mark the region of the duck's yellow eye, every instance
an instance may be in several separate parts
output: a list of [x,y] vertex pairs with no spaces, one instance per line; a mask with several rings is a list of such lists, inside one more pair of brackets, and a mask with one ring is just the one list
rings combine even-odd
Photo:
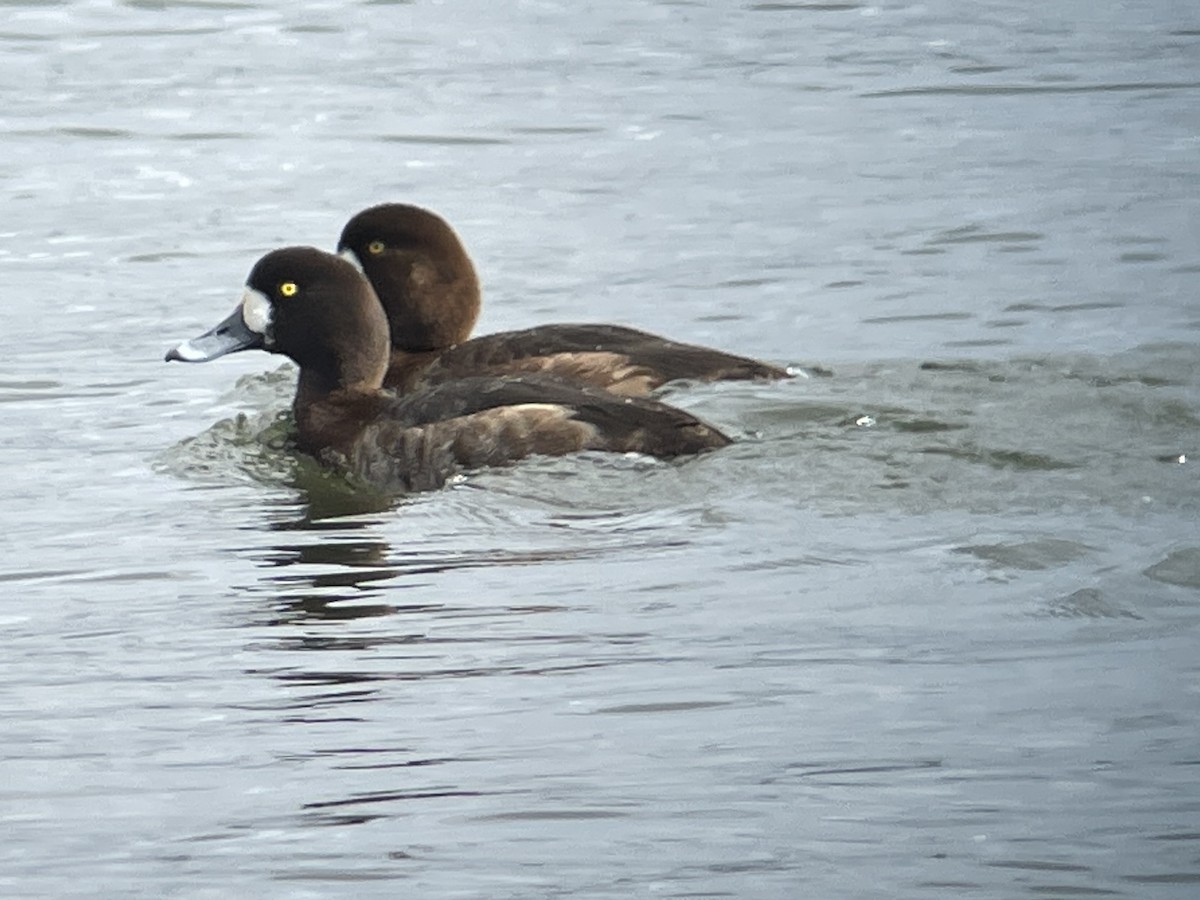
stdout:
[[383,242],[378,240],[374,240],[369,243],[367,247],[369,253],[373,255],[377,255],[383,252],[385,246]]
[[289,281],[280,284],[279,289],[279,293],[284,297],[289,297],[293,296],[297,293],[298,289],[297,285],[293,282]]

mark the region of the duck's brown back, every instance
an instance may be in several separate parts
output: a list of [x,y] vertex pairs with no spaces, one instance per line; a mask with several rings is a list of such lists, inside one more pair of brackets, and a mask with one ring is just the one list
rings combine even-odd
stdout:
[[619,325],[562,323],[477,337],[427,357],[394,353],[387,383],[403,391],[420,382],[436,384],[459,378],[482,374],[505,375],[540,373],[606,389],[627,396],[643,396],[670,381],[767,380],[790,377],[786,369],[756,360],[701,346],[672,341],[650,333]]
[[421,490],[439,487],[453,474],[464,469],[501,465],[532,455],[562,455],[583,450],[642,453],[663,458],[689,455],[730,444],[729,437],[687,412],[653,400],[623,397],[544,376],[499,378],[475,377],[450,381],[394,399],[378,393],[368,414],[364,401],[346,401],[344,411],[351,428],[337,425],[339,397],[330,397],[320,411],[310,409],[297,421],[322,422],[325,438],[302,430],[301,443],[307,450],[339,464],[367,482],[388,490]]

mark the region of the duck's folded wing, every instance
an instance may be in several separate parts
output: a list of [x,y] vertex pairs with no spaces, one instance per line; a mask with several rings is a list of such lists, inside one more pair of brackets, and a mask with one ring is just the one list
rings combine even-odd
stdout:
[[672,341],[656,335],[624,326],[600,324],[563,324],[546,325],[474,338],[442,352],[436,364],[424,375],[428,384],[474,374],[505,374],[540,372],[599,386],[622,394],[640,396],[671,380],[775,379],[788,377],[787,369],[710,348]]
[[464,469],[503,465],[530,455],[560,455],[583,450],[643,453],[665,458],[687,455],[727,445],[731,441],[723,433],[686,412],[651,400],[625,398],[548,378],[519,377],[511,378],[473,378],[447,383],[394,401],[387,413],[365,428],[350,447],[346,462],[352,472],[374,484],[411,490],[436,489],[453,473]]
[[[702,423],[693,415],[661,401],[649,398],[619,396],[609,391],[547,375],[531,374],[508,376],[474,376],[445,381],[394,399],[386,411],[386,416],[410,425],[417,425],[509,406],[526,405],[551,405],[570,410],[574,418],[594,424],[613,436],[639,430],[672,432],[680,427]],[[721,446],[729,441],[722,436]]]

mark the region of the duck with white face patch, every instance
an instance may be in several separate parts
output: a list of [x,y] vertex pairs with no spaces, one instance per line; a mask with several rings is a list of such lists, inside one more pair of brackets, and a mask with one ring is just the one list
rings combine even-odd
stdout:
[[382,388],[390,357],[389,322],[369,282],[346,260],[310,247],[292,247],[270,252],[254,266],[238,308],[217,327],[168,351],[165,359],[200,363],[246,349],[261,349],[288,356],[301,368],[293,407],[299,448],[384,490],[434,489],[460,469],[505,464],[532,454],[560,455],[582,450],[637,452],[670,459],[728,445],[729,439],[717,429],[674,407],[650,399],[628,398],[548,376],[474,376],[449,380],[399,396]]
[[782,367],[707,347],[675,341],[623,325],[600,323],[557,323],[469,338],[481,308],[481,288],[473,263],[456,233],[446,221],[428,209],[392,202],[367,209],[350,218],[339,239],[338,251],[361,267],[383,304],[390,323],[392,348],[386,385],[401,392],[470,375],[550,374],[631,396],[643,396],[673,380],[769,380],[789,378],[791,373]]

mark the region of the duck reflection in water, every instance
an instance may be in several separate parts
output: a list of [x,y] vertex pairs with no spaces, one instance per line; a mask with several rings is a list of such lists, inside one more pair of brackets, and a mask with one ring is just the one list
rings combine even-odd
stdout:
[[[480,604],[464,600],[428,599],[434,576],[465,570],[534,565],[544,562],[592,558],[611,552],[608,548],[513,550],[495,548],[475,551],[449,550],[440,553],[427,550],[399,553],[383,540],[341,539],[279,545],[263,558],[262,565],[280,571],[263,577],[263,588],[274,600],[270,615],[256,624],[283,626],[314,622],[364,619],[392,615],[434,615],[458,619],[494,615],[553,613],[563,607],[553,604]],[[413,635],[392,635],[381,642],[412,641]],[[413,595],[412,602],[401,602],[409,591],[419,592],[423,598]],[[319,640],[311,645],[316,650],[332,645]],[[345,522],[336,529],[344,534]],[[342,645],[340,637],[333,644]],[[380,642],[375,636],[369,642]]]

